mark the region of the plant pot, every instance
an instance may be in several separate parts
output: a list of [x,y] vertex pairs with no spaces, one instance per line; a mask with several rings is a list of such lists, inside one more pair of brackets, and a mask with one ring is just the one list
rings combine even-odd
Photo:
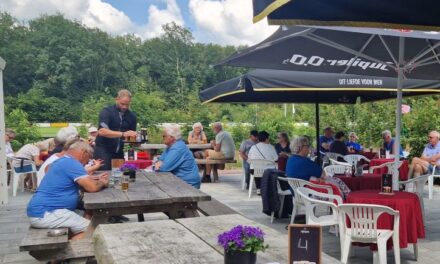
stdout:
[[129,177],[130,182],[135,182],[136,176],[136,171],[126,171],[125,170],[124,175],[128,175]]
[[224,264],[255,264],[257,258],[256,253],[241,251],[237,251],[231,250],[229,251],[225,251],[224,256]]

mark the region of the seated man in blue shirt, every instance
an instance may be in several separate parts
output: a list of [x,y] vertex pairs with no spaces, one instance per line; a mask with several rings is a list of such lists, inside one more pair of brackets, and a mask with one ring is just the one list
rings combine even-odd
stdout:
[[89,225],[89,220],[75,213],[79,199],[79,191],[81,186],[87,192],[97,192],[107,186],[108,182],[106,173],[100,175],[99,180],[95,180],[89,177],[84,167],[92,156],[93,152],[92,148],[85,142],[78,142],[71,145],[64,155],[53,163],[46,174],[32,198],[27,207],[27,214],[30,219],[31,226],[37,228],[50,228],[67,227],[72,234],[71,239],[79,239],[83,237],[85,231]]
[[170,172],[180,178],[184,181],[198,189],[200,188],[200,177],[198,172],[198,168],[196,162],[192,153],[185,144],[182,139],[182,135],[180,129],[177,125],[169,125],[165,127],[163,133],[163,140],[167,147],[155,165],[155,170],[162,172]]
[[[382,132],[382,136],[384,141],[383,145],[383,149],[390,152],[390,154],[394,155],[394,140],[391,136],[391,132],[390,130],[386,130]],[[400,157],[403,157],[403,149],[401,145],[399,147],[399,153]]]
[[440,144],[439,140],[440,134],[436,131],[431,131],[428,136],[429,142],[425,147],[421,157],[420,158],[414,157],[412,161],[412,167],[414,172],[413,176],[416,177],[428,173],[432,173],[434,166],[436,166],[436,174],[440,174]]
[[330,145],[333,143],[334,139],[333,134],[334,136],[334,132],[331,127],[328,127],[324,129],[324,135],[320,136],[319,141],[320,146],[319,147],[319,151],[321,151],[323,153],[328,152],[330,149]]

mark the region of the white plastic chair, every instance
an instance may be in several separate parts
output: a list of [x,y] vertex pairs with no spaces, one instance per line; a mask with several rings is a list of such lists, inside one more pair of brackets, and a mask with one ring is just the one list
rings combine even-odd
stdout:
[[440,178],[440,174],[436,174],[436,170],[437,166],[433,166],[433,172],[428,176],[430,176],[428,180],[428,187],[429,195],[429,199],[432,199],[433,197],[433,190],[434,178]]
[[[331,226],[336,226],[339,224],[338,219],[339,215],[338,211],[337,206],[342,204],[343,202],[341,197],[337,195],[332,195],[315,191],[311,189],[303,187],[297,188],[296,193],[300,195],[304,202],[306,210],[306,224],[310,225]],[[325,210],[331,214],[320,215],[316,215],[316,208],[320,205],[332,210]],[[337,204],[333,203],[336,199]]]
[[344,175],[347,169],[347,168],[351,170],[351,167],[346,165],[330,165],[324,168],[324,173],[325,171],[326,176],[331,177],[332,177],[336,174],[340,174]]
[[[392,174],[394,170],[395,166],[395,162],[394,161],[392,162],[387,162],[377,166],[373,166],[369,168],[369,173],[373,173],[374,170],[380,168],[386,167],[388,168],[387,172],[388,174]],[[397,164],[397,168],[400,168],[403,163],[403,161],[399,161]]]
[[[279,217],[281,217],[283,211],[285,196],[290,195],[292,195],[292,193],[290,189],[283,190],[281,187],[279,179],[281,178],[278,178],[277,183],[277,190],[279,198],[281,202],[280,203],[280,209],[278,213]],[[271,223],[273,223],[274,217],[275,212],[272,212],[271,215]]]
[[[338,206],[339,214],[339,225],[341,240],[341,262],[345,264],[348,260],[349,253],[353,242],[368,243],[377,243],[378,251],[373,254],[374,262],[378,259],[381,264],[387,264],[387,252],[386,248],[387,240],[392,236],[395,260],[396,264],[400,264],[399,219],[399,212],[389,207],[377,205],[355,204],[343,204]],[[384,229],[377,229],[377,220],[382,213],[386,213],[390,215],[394,216],[394,226],[392,230]],[[349,219],[351,226],[349,229],[347,226],[347,215]]]
[[338,161],[334,159],[331,159],[330,157],[329,162],[330,160],[330,165],[337,165],[350,166],[351,168],[352,164],[350,164],[347,162]]
[[323,169],[326,165],[333,164],[332,161],[333,160],[338,160],[338,158],[343,158],[344,156],[340,154],[332,152],[326,152],[321,154],[323,154]]
[[405,191],[411,192],[417,194],[419,198],[420,204],[422,210],[423,220],[425,224],[425,214],[423,197],[424,189],[426,183],[432,175],[422,175],[405,181],[399,181],[399,186],[404,184],[405,188]]
[[292,198],[293,206],[291,215],[291,219],[290,223],[293,224],[295,219],[295,217],[301,206],[305,206],[305,204],[303,200],[300,195],[296,193],[296,189],[300,187],[302,187],[309,186],[315,188],[324,189],[328,192],[326,193],[332,195],[333,193],[332,187],[327,185],[321,185],[309,182],[301,179],[293,178],[280,178],[279,176],[278,180],[280,180],[288,182],[290,186],[294,193]]
[[[23,166],[26,166],[31,165],[31,171],[23,172],[16,172],[16,169],[19,169],[21,166],[21,160],[19,159],[14,159],[12,165],[11,170],[12,168],[12,186],[13,196],[16,196],[16,194],[21,176],[28,174],[32,174],[32,180],[33,186],[36,186],[37,181],[36,176],[37,171],[36,166],[34,162],[30,160],[23,160]],[[24,190],[24,183],[22,183],[22,193]]]
[[343,157],[345,161],[346,161],[350,164],[356,163],[362,160],[366,161],[366,162],[370,163],[370,159],[369,159],[362,155],[356,154],[348,154]]
[[248,162],[251,166],[252,167],[254,172],[250,175],[249,190],[249,198],[251,198],[253,185],[255,178],[260,178],[262,177],[265,170],[269,168],[276,168],[276,164],[274,161],[262,159],[255,159],[251,160],[248,160]]

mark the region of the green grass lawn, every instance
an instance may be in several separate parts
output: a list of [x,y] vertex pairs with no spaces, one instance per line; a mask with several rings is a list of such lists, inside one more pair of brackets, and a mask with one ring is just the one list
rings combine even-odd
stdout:
[[46,138],[55,137],[57,133],[61,128],[59,127],[39,127],[37,128],[40,133],[42,137]]

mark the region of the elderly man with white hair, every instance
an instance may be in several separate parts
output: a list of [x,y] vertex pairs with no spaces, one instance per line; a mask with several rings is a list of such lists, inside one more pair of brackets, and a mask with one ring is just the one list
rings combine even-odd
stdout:
[[[391,131],[390,130],[386,130],[382,132],[382,136],[384,141],[383,144],[383,149],[384,149],[394,155],[394,140],[391,135]],[[399,147],[399,153],[400,157],[403,157],[403,149],[401,145]]]
[[79,134],[76,128],[72,126],[62,127],[58,132],[55,138],[55,145],[56,145],[54,149],[50,151],[49,156],[53,156],[52,155],[60,152],[63,151],[64,144],[68,141],[74,138],[78,137]]
[[426,173],[432,173],[434,165],[436,168],[436,172],[440,174],[440,143],[439,141],[440,137],[440,133],[434,130],[429,133],[428,137],[429,143],[425,147],[421,157],[419,158],[415,157],[412,161],[413,176],[416,177]]
[[182,136],[180,128],[176,125],[168,125],[164,127],[163,136],[163,141],[167,146],[165,150],[159,159],[155,166],[156,171],[165,172],[170,172],[189,184],[198,189],[200,188],[200,178],[198,172],[198,168],[192,153],[185,144],[186,143],[182,140]]

